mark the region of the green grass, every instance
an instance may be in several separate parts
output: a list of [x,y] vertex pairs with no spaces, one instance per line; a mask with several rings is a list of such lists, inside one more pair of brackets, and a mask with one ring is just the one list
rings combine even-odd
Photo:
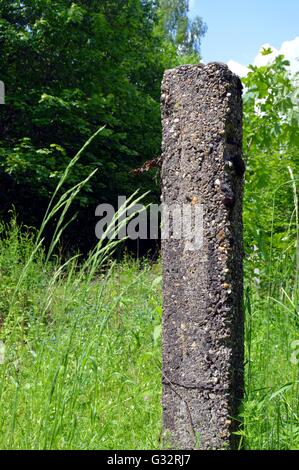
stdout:
[[[291,169],[289,169],[290,175],[289,188],[293,192],[294,208],[292,218],[276,231],[276,200],[273,201],[272,224],[269,243],[245,258],[245,277],[246,351],[246,393],[242,409],[243,429],[241,433],[243,446],[248,449],[283,450],[299,450],[299,281],[299,212],[296,180]],[[265,227],[263,237],[267,241]],[[259,273],[255,274],[255,268],[259,268]]]
[[13,307],[8,303],[21,272],[32,252],[32,240],[27,236],[21,236],[16,226],[11,226],[0,244],[0,305],[3,324],[0,336],[6,347],[4,364],[0,366],[0,449],[115,449],[156,448],[159,443],[161,428],[161,377],[160,342],[161,302],[159,265],[150,266],[130,261],[111,267],[109,275],[98,273],[90,284],[86,284],[84,278],[77,282],[77,268],[75,263],[69,264],[65,271],[57,275],[57,268],[46,263],[42,252],[38,252],[33,263],[15,297]]
[[[247,361],[246,370],[246,395],[243,406],[244,429],[242,433],[246,449],[299,449],[299,344],[298,285],[294,279],[296,271],[296,259],[288,253],[281,253],[269,264],[263,279],[262,273],[259,284],[247,275],[246,282],[246,356]],[[296,247],[292,241],[293,249],[291,253],[295,254]]]
[[[19,229],[13,216],[10,226],[0,225],[0,404],[0,449],[113,449],[156,448],[161,434],[161,361],[160,357],[161,309],[160,277],[159,269],[131,261],[116,265],[110,263],[111,254],[119,243],[114,236],[128,220],[124,213],[143,198],[134,194],[116,214],[105,234],[114,235],[107,244],[100,241],[84,261],[75,256],[64,262],[54,255],[63,231],[68,224],[67,215],[72,202],[92,175],[65,192],[60,191],[73,167],[89,144],[103,129],[99,129],[86,143],[69,164],[58,183],[38,233],[31,235]],[[56,227],[47,252],[43,251],[43,238],[47,225],[56,218]]]

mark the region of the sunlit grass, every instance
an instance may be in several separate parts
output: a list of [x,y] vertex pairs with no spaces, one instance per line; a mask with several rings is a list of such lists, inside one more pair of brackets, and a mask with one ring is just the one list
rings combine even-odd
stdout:
[[[31,273],[29,286],[23,284],[22,303],[14,311],[14,317],[23,319],[21,330],[20,321],[4,323],[1,336],[5,344],[5,363],[0,366],[0,449],[102,449],[155,448],[159,443],[161,427],[161,369],[159,337],[155,336],[155,330],[161,319],[159,267],[143,265],[142,270],[137,262],[129,261],[114,267],[109,275],[98,275],[87,291],[84,282],[81,287],[76,281],[76,272],[71,270],[58,280],[55,286],[51,285],[51,302],[45,315],[40,316],[39,305],[43,305],[44,296],[52,280],[42,264],[35,266],[35,274]],[[6,294],[1,284],[1,305]],[[36,283],[31,279],[36,275]]]
[[[160,447],[161,421],[161,353],[159,336],[161,317],[161,285],[160,265],[128,260],[115,265],[110,264],[95,274],[91,282],[82,275],[78,283],[79,268],[76,259],[67,264],[64,270],[59,269],[59,260],[55,264],[47,263],[41,250],[37,253],[19,290],[12,308],[9,300],[21,271],[32,250],[33,242],[28,235],[21,236],[19,229],[13,224],[0,244],[0,308],[2,321],[1,338],[6,347],[5,362],[0,367],[0,449],[154,449]],[[294,283],[295,241],[289,240],[293,245],[286,256],[276,256],[270,272],[260,273],[260,279],[253,280],[246,268],[246,395],[243,406],[242,444],[248,449],[299,449],[299,424],[298,365],[292,362],[293,342],[299,339],[298,296]],[[10,321],[5,321],[5,313],[11,312]]]

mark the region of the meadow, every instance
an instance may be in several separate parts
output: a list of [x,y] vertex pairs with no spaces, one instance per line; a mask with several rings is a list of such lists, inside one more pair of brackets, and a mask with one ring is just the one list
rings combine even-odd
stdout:
[[[109,250],[103,248],[94,266],[94,253],[83,263],[77,255],[65,262],[56,255],[49,261],[43,248],[37,241],[38,235],[20,228],[14,217],[9,225],[1,224],[0,259],[0,296],[2,355],[3,360],[0,366],[0,449],[158,449],[162,447],[161,435],[161,327],[162,307],[161,282],[161,262],[151,263],[126,257],[120,262],[112,261]],[[246,370],[246,391],[240,415],[233,418],[239,420],[240,449],[299,449],[298,348],[298,297],[298,271],[295,280],[293,275],[296,270],[297,239],[289,236],[287,248],[279,252],[273,252],[263,271],[251,275],[250,265],[255,261],[250,256],[245,259]]]
[[[159,339],[161,315],[160,274],[158,265],[152,267],[127,260],[116,266],[111,265],[105,274],[98,273],[91,282],[87,272],[78,282],[78,266],[75,260],[62,270],[60,265],[45,264],[45,257],[42,251],[36,253],[29,268],[27,263],[33,248],[31,237],[22,235],[16,225],[8,227],[7,238],[1,241],[0,255],[1,275],[1,311],[9,311],[10,318],[5,321],[1,336],[5,346],[5,361],[0,367],[0,384],[1,418],[0,448],[6,449],[98,449],[155,448],[159,440],[161,414],[160,407],[161,386],[160,381],[161,358]],[[26,272],[16,294],[15,285],[25,267]],[[14,295],[13,305],[9,302]]]
[[[140,201],[138,194],[148,193],[148,202],[160,201],[159,172],[150,165],[161,153],[160,85],[165,70],[179,65],[200,63],[200,45],[207,28],[201,17],[188,18],[188,1],[176,0],[169,9],[166,2],[103,0],[99,2],[76,2],[37,0],[22,2],[1,0],[1,79],[7,86],[6,106],[1,106],[0,141],[0,449],[162,449],[161,368],[162,270],[160,262],[126,255],[116,260],[113,254],[118,244],[101,242],[82,257],[76,250],[82,241],[85,248],[94,245],[94,209],[102,202],[113,204],[119,195],[131,195],[128,206]],[[298,76],[291,76],[289,64],[281,54],[273,60],[271,48],[265,48],[260,55],[272,57],[265,66],[249,66],[244,83],[243,157],[246,164],[244,204],[245,346],[245,396],[238,416],[230,417],[239,421],[240,449],[299,449],[299,211],[298,207],[299,131],[299,95]],[[78,217],[69,257],[62,251],[65,233],[73,233],[70,225]],[[141,165],[152,169],[136,177]],[[121,220],[121,208],[115,217]]]

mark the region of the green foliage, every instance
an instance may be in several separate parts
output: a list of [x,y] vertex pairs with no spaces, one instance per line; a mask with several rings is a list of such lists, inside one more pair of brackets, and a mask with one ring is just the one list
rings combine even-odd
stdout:
[[[85,0],[29,0],[22,1],[0,0],[0,39],[1,53],[0,78],[6,83],[6,106],[1,106],[0,135],[0,184],[4,176],[10,175],[10,186],[5,191],[22,219],[27,223],[37,225],[40,220],[39,207],[45,207],[64,169],[72,157],[95,130],[104,124],[106,128],[76,167],[68,184],[75,185],[98,167],[98,173],[83,189],[77,199],[77,208],[86,227],[88,218],[84,209],[94,208],[100,202],[114,202],[118,194],[132,194],[138,186],[158,192],[151,176],[133,177],[130,171],[160,154],[161,138],[160,107],[160,84],[164,70],[185,61],[179,49],[189,35],[188,54],[199,60],[199,37],[203,32],[198,25],[188,23],[182,38],[174,45],[168,29],[174,26],[167,23],[161,30],[159,26],[161,11],[153,1]],[[177,2],[176,23],[186,22],[186,1]]]
[[[270,263],[270,249],[281,251],[287,250],[289,239],[296,231],[296,224],[293,200],[293,184],[290,174],[294,174],[295,179],[298,179],[299,157],[299,123],[298,84],[295,78],[291,78],[287,69],[288,62],[282,56],[278,56],[273,63],[262,67],[250,66],[250,72],[244,80],[246,91],[244,98],[244,154],[247,164],[244,208],[245,238],[247,253],[253,258],[255,268],[261,268]],[[269,54],[270,50],[264,53]]]
[[207,26],[199,16],[192,20],[188,17],[189,9],[189,0],[161,0],[158,2],[159,6],[158,11],[159,23],[157,29],[166,35],[166,39],[175,47],[180,59],[188,63],[198,63],[200,56],[201,39],[205,34],[207,30]]
[[[153,60],[158,44],[152,37],[150,19],[138,0],[128,2],[110,1],[94,2],[46,1],[14,2],[2,0],[0,4],[0,37],[2,53],[0,74],[2,79],[7,85],[7,106],[2,108],[1,130],[3,147],[1,163],[3,170],[16,177],[18,182],[26,184],[28,179],[35,183],[35,163],[42,164],[41,151],[49,150],[49,157],[44,153],[44,171],[39,173],[41,180],[38,187],[49,194],[57,182],[51,182],[62,166],[67,166],[69,155],[76,152],[87,138],[101,124],[107,124],[107,133],[102,135],[102,144],[91,150],[84,163],[84,168],[77,168],[81,176],[83,170],[88,173],[97,166],[101,168],[97,190],[107,191],[107,182],[120,187],[122,182],[113,180],[111,164],[126,175],[130,167],[159,149],[159,144],[152,131],[152,126],[156,131],[159,113],[157,101],[159,82],[162,72],[161,60],[157,57]],[[30,146],[18,148],[14,166],[6,163],[7,154],[25,138]],[[64,149],[57,162],[53,155],[51,144],[57,145]],[[147,139],[141,141],[139,134],[142,128]],[[34,193],[39,196],[37,187]],[[149,69],[151,77],[146,74]]]

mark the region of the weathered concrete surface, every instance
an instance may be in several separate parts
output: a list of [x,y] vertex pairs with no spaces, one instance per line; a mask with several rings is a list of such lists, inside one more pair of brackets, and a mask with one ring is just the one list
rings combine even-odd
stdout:
[[239,403],[243,393],[243,322],[242,299],[243,294],[242,195],[244,165],[241,157],[242,149],[242,86],[240,80],[223,64],[213,63],[207,65],[185,66],[165,72],[162,90],[163,146],[162,183],[162,199],[165,204],[202,203],[204,212],[203,247],[197,251],[185,251],[185,240],[165,240],[161,243],[164,274],[163,337],[163,403],[165,444],[177,448],[223,449],[235,446],[233,432],[237,424],[233,417],[237,416]]

